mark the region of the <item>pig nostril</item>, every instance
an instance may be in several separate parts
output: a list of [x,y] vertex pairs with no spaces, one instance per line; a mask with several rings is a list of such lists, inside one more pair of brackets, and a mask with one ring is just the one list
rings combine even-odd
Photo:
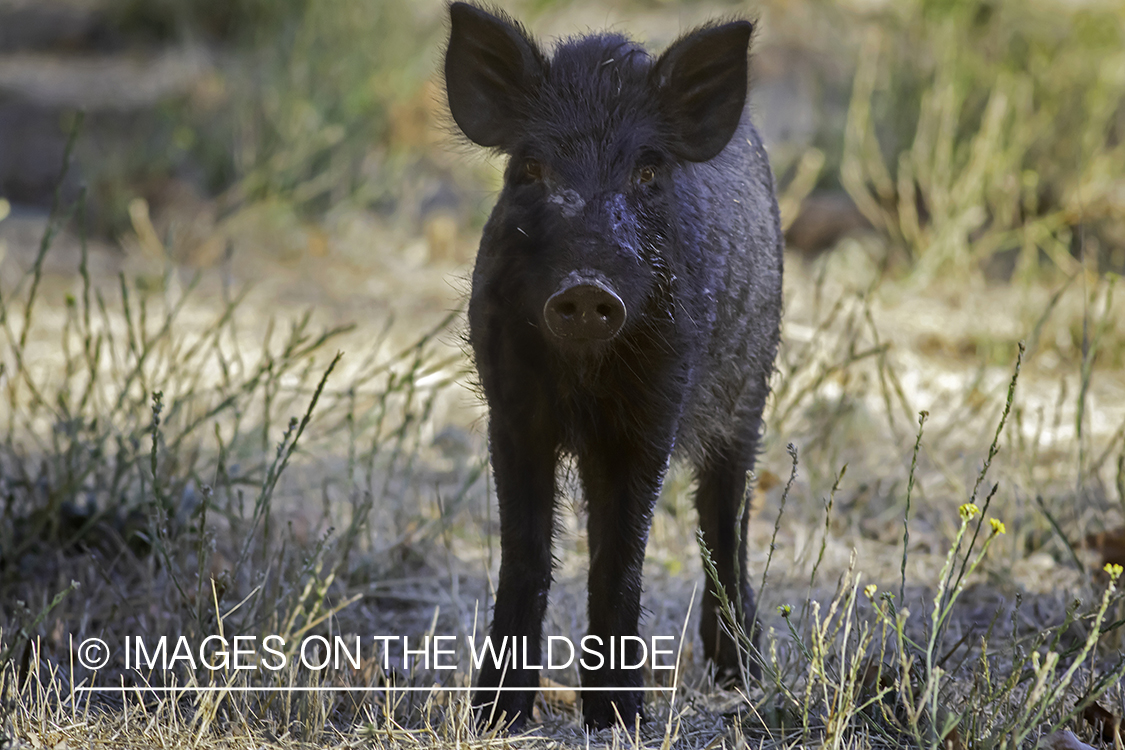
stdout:
[[545,304],[543,314],[547,328],[556,337],[575,340],[609,340],[616,336],[626,319],[625,306],[615,292],[601,283],[589,282],[572,282],[551,296]]

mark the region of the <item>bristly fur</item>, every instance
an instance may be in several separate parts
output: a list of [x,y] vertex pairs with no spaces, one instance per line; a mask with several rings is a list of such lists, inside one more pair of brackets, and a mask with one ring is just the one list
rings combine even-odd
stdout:
[[[507,667],[484,665],[476,701],[486,722],[491,705],[521,723],[527,718],[539,676],[521,662],[540,663],[543,614],[551,581],[559,460],[572,455],[584,491],[591,549],[589,632],[602,638],[636,634],[640,615],[641,570],[652,511],[673,452],[687,457],[697,470],[700,524],[727,599],[741,603],[743,626],[753,635],[756,611],[745,565],[746,516],[741,512],[747,472],[754,464],[778,341],[781,309],[782,240],[773,180],[762,142],[746,113],[748,45],[754,28],[747,22],[714,23],[688,32],[657,57],[619,33],[564,38],[547,57],[524,28],[505,16],[455,2],[446,61],[447,93],[453,118],[471,141],[509,155],[503,190],[483,233],[473,277],[469,309],[470,342],[490,413],[490,446],[501,519],[501,567],[491,634],[526,638],[527,652]],[[618,668],[585,667],[582,684],[623,688],[584,696],[583,710],[588,726],[604,727],[620,716],[629,727],[641,711],[640,674]],[[738,645],[718,626],[718,594],[710,584],[705,594],[701,627],[705,652],[728,677],[739,670]],[[608,328],[565,327],[559,300],[595,300]],[[566,302],[591,305],[578,320],[594,320],[594,302]],[[500,681],[528,691],[495,692]]]

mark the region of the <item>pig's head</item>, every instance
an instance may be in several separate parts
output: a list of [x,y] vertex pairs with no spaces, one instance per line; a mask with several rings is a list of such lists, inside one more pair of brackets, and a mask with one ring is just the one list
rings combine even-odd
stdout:
[[[547,339],[565,347],[598,347],[648,315],[672,315],[671,278],[677,265],[681,202],[677,195],[677,180],[686,163],[707,161],[718,155],[732,138],[744,108],[747,86],[747,52],[753,25],[744,21],[704,27],[682,37],[657,59],[620,35],[599,35],[565,40],[549,59],[517,23],[460,1],[451,5],[451,33],[444,63],[449,104],[454,121],[471,141],[509,155],[503,190],[480,253],[493,257],[494,272],[516,279],[505,296],[516,313],[538,324]],[[693,217],[688,221],[705,222],[708,217]]]

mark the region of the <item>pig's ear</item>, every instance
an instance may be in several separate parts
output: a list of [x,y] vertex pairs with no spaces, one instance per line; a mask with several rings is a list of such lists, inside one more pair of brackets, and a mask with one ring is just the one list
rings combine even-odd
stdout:
[[506,149],[513,143],[523,114],[546,70],[546,62],[542,54],[518,24],[463,2],[450,4],[451,32],[445,58],[446,89],[451,113],[456,123],[468,138],[482,146]]
[[672,151],[681,158],[695,162],[707,161],[716,156],[730,140],[738,125],[747,95],[748,51],[753,25],[747,21],[737,21],[721,25],[705,27],[683,36],[661,55],[652,70],[653,80],[659,91],[660,104],[671,127]]

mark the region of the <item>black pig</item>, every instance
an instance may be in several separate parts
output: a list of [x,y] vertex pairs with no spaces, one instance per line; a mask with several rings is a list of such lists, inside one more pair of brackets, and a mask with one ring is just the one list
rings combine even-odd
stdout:
[[[747,517],[739,512],[758,446],[762,413],[778,344],[782,277],[782,237],[772,175],[761,140],[745,112],[750,22],[707,25],[680,38],[658,58],[616,33],[565,39],[549,58],[517,22],[459,1],[450,5],[451,33],[444,65],[452,118],[470,140],[509,155],[502,192],[483,233],[472,281],[469,336],[490,414],[489,439],[501,520],[501,564],[490,636],[520,645],[505,669],[485,662],[474,699],[483,724],[502,717],[523,725],[533,704],[540,660],[542,624],[552,578],[558,464],[565,453],[575,457],[588,511],[589,558],[588,631],[607,642],[638,633],[643,560],[653,509],[674,449],[692,461],[698,478],[696,501],[703,534],[729,601],[741,602],[744,628],[753,633],[756,608],[745,567]],[[582,694],[585,723],[599,729],[620,718],[630,727],[642,710],[642,670],[598,666],[592,656],[582,670],[582,686],[622,688]],[[726,675],[738,672],[737,644],[721,629],[715,588],[708,582],[700,625],[706,653]],[[630,643],[628,664],[637,663],[635,643]],[[496,692],[499,684],[528,690]]]

